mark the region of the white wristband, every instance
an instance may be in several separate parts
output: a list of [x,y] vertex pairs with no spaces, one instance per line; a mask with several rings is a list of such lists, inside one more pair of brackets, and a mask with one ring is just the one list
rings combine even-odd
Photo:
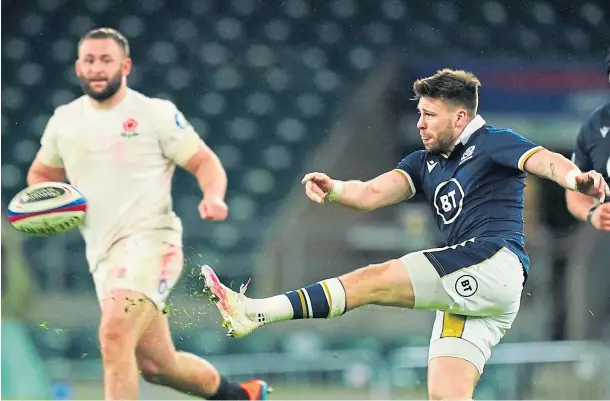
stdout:
[[565,178],[567,187],[569,189],[575,191],[577,190],[576,177],[582,174],[580,170],[578,169],[571,169],[573,170],[569,171]]
[[333,186],[331,190],[328,194],[326,198],[331,202],[335,201],[339,198],[343,191],[343,185],[342,181],[337,180],[333,180]]

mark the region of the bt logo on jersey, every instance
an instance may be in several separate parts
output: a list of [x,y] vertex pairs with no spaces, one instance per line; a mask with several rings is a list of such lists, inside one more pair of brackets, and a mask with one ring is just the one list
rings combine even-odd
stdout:
[[435,190],[434,199],[434,205],[437,213],[443,220],[444,224],[451,224],[458,216],[461,212],[463,206],[464,194],[463,188],[457,179],[451,178],[450,180],[440,183]]

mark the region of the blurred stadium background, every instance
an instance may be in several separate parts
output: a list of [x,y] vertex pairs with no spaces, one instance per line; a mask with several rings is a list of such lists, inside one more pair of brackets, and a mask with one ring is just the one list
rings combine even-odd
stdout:
[[[223,161],[229,175],[230,221],[218,225],[200,221],[196,209],[200,194],[195,181],[180,171],[174,180],[175,209],[184,222],[187,268],[171,300],[171,316],[177,347],[203,355],[234,378],[257,376],[270,380],[277,399],[314,399],[425,398],[425,361],[433,314],[392,309],[367,308],[327,322],[294,322],[265,328],[242,340],[225,339],[217,312],[202,300],[196,268],[205,261],[236,286],[252,277],[251,296],[269,295],[440,243],[428,208],[417,200],[367,215],[346,211],[336,206],[316,207],[305,200],[299,182],[305,171],[322,170],[337,178],[368,178],[392,168],[403,155],[421,146],[415,129],[416,113],[410,98],[412,79],[433,74],[438,67],[467,68],[482,78],[481,113],[490,124],[510,127],[537,142],[569,156],[580,124],[609,94],[603,59],[610,42],[610,10],[605,0],[456,1],[374,0],[11,0],[2,0],[2,204],[25,186],[25,173],[37,150],[41,133],[54,108],[81,95],[73,70],[78,38],[93,27],[110,26],[119,29],[131,42],[135,67],[128,83],[141,93],[173,100]],[[492,357],[476,396],[485,399],[601,399],[610,397],[610,265],[610,238],[574,221],[567,213],[562,191],[551,183],[529,178],[526,217],[528,247],[533,271],[524,291],[522,309],[516,323]],[[99,312],[78,231],[48,239],[25,238],[9,227],[2,214],[2,399],[93,399],[102,397],[101,368],[96,332]],[[175,393],[142,383],[142,399],[186,399]]]

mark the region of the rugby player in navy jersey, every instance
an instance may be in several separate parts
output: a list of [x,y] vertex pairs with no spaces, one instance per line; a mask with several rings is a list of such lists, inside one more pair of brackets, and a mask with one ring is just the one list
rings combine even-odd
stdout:
[[583,173],[575,164],[561,155],[538,146],[511,130],[489,126],[477,112],[479,80],[471,73],[446,69],[413,83],[420,116],[417,126],[425,149],[408,154],[393,170],[368,181],[336,181],[321,173],[309,173],[302,179],[308,198],[322,205],[326,200],[361,211],[370,211],[406,200],[421,193],[429,203],[439,229],[446,239],[446,247],[411,253],[400,258],[362,268],[341,276],[321,281],[310,286],[265,299],[252,299],[245,296],[245,285],[237,293],[224,286],[209,266],[202,266],[202,277],[224,319],[223,325],[229,329],[228,335],[239,339],[265,324],[295,319],[337,317],[353,309],[369,304],[437,311],[429,349],[428,390],[431,399],[470,399],[492,349],[511,326],[519,309],[521,292],[529,270],[529,260],[524,245],[523,222],[524,180],[527,173],[547,178],[566,188],[603,201],[608,191],[607,185],[599,173],[592,171]]
[[[576,145],[573,153],[572,160],[581,170],[595,170],[604,176],[606,182],[610,183],[610,101],[596,109],[582,126],[578,134]],[[579,220],[586,221],[598,230],[610,231],[610,199],[606,199],[606,203],[600,204],[590,197],[573,191],[566,191],[567,206],[571,214]],[[606,61],[607,68],[605,72],[610,83],[610,49]]]

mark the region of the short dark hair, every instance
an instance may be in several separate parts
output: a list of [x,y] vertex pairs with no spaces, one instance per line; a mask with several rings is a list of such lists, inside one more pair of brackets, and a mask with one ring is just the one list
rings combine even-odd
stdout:
[[90,39],[111,39],[116,42],[123,51],[126,57],[129,57],[130,52],[130,48],[129,43],[125,36],[115,29],[111,28],[104,27],[94,29],[85,34],[80,40],[78,44],[79,49],[83,41]]
[[478,106],[478,89],[481,85],[480,81],[474,74],[462,70],[442,69],[432,76],[416,80],[413,85],[415,96],[414,101],[424,97],[428,97],[436,99],[442,99],[449,102],[460,105],[467,109],[473,116],[476,114]]

